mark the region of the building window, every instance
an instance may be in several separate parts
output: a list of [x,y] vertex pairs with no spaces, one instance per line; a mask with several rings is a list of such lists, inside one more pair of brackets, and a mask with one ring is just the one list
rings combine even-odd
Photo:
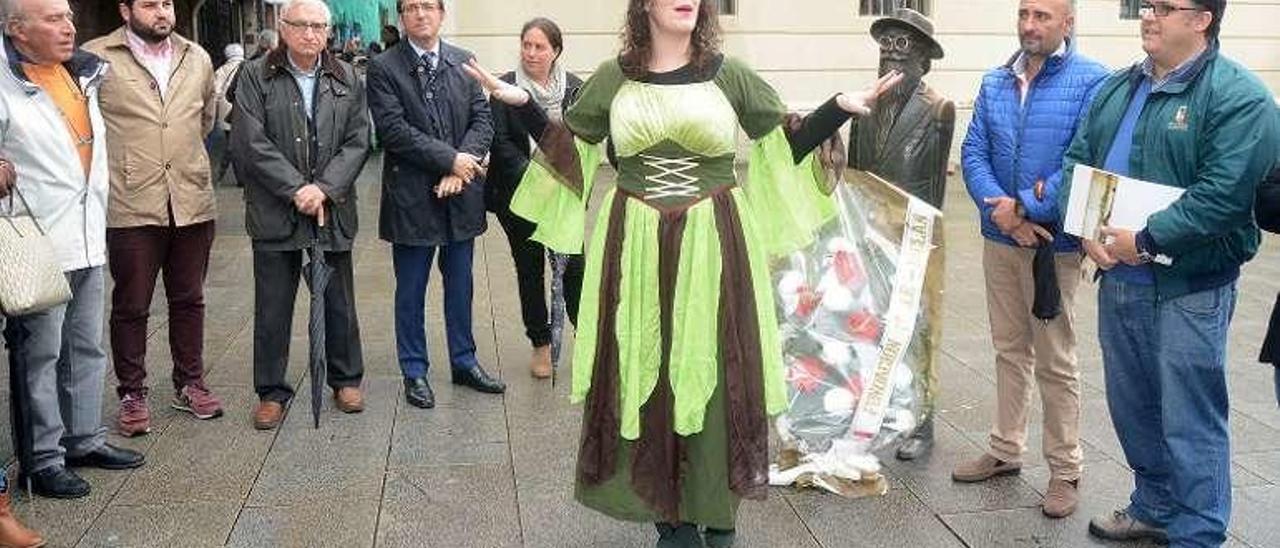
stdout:
[[1140,19],[1140,15],[1139,11],[1142,0],[1121,0],[1121,11],[1120,15],[1121,19]]
[[867,16],[879,16],[890,15],[898,8],[910,8],[919,12],[927,16],[931,14],[932,0],[859,0],[860,11],[860,15]]
[[720,15],[736,15],[737,10],[736,8],[737,0],[718,0],[718,7]]

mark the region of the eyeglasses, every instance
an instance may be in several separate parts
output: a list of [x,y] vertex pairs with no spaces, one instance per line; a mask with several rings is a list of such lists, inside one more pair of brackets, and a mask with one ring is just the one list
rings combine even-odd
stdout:
[[895,37],[885,35],[880,37],[878,40],[882,51],[896,51],[906,52],[910,50],[912,43],[909,37],[904,35],[900,35]]
[[1196,12],[1205,11],[1202,7],[1183,7],[1164,2],[1145,2],[1139,5],[1139,16],[1153,15],[1161,18],[1166,17],[1176,11],[1192,11]]
[[282,19],[283,23],[292,28],[304,32],[308,31],[320,34],[325,32],[330,28],[330,24],[326,23],[297,21],[291,21],[286,19]]
[[439,4],[434,2],[419,2],[415,3],[402,4],[402,13],[411,15],[431,13],[441,11],[441,8]]

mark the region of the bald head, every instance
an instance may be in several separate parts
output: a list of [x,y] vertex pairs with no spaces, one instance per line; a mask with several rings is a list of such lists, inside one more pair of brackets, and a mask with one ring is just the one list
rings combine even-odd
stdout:
[[75,27],[73,21],[73,14],[67,0],[0,0],[0,7],[3,11],[4,31],[18,50],[31,61],[38,64],[62,63],[70,60],[75,50]]
[[1075,0],[1020,0],[1018,12],[1018,35],[1023,52],[1030,56],[1041,60],[1053,54],[1074,31],[1075,19]]

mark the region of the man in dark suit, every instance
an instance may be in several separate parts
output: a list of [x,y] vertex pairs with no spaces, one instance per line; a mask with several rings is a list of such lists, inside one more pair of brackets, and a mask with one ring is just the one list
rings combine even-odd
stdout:
[[406,38],[373,60],[368,73],[369,101],[379,140],[386,151],[383,168],[383,193],[380,216],[380,237],[393,245],[397,353],[405,384],[407,402],[421,408],[434,408],[434,396],[426,377],[428,365],[423,311],[429,271],[433,261],[438,260],[444,287],[444,313],[453,383],[489,393],[502,393],[506,385],[488,375],[477,362],[472,327],[472,270],[474,239],[486,230],[486,222],[481,160],[489,149],[493,131],[488,101],[478,84],[461,70],[471,53],[441,41],[438,33],[446,14],[444,0],[402,0],[396,3]]
[[[880,45],[880,75],[896,70],[905,75],[899,85],[877,101],[870,116],[853,118],[850,135],[849,166],[859,170],[873,172],[907,192],[940,209],[943,203],[949,155],[954,130],[955,104],[939,94],[921,80],[929,72],[932,60],[943,58],[943,48],[933,37],[933,23],[915,10],[901,8],[891,16],[876,20],[870,28],[872,36]],[[924,420],[897,452],[898,458],[905,460],[917,458],[931,447],[933,437],[932,413],[927,413]]]

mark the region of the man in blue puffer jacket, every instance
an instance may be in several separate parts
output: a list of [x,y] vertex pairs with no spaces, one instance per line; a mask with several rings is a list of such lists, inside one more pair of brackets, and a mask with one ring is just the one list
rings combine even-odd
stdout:
[[[1059,215],[1057,197],[1062,180],[1062,159],[1094,88],[1108,74],[1106,67],[1077,53],[1071,37],[1076,14],[1072,0],[1021,0],[1018,15],[1021,50],[1004,65],[985,75],[962,151],[965,183],[979,210],[985,242],[983,258],[989,316],[996,355],[997,407],[987,452],[976,459],[959,464],[953,472],[955,482],[977,482],[1020,471],[1034,378],[1038,383],[1044,408],[1043,451],[1051,473],[1042,509],[1049,517],[1060,518],[1075,512],[1082,456],[1079,440],[1080,395],[1072,305],[1080,267],[1079,243],[1055,229]],[[1062,311],[1048,321],[1033,317],[1033,259],[1041,243],[1054,246],[1050,273],[1056,272]],[[1045,276],[1051,290],[1054,281]]]

